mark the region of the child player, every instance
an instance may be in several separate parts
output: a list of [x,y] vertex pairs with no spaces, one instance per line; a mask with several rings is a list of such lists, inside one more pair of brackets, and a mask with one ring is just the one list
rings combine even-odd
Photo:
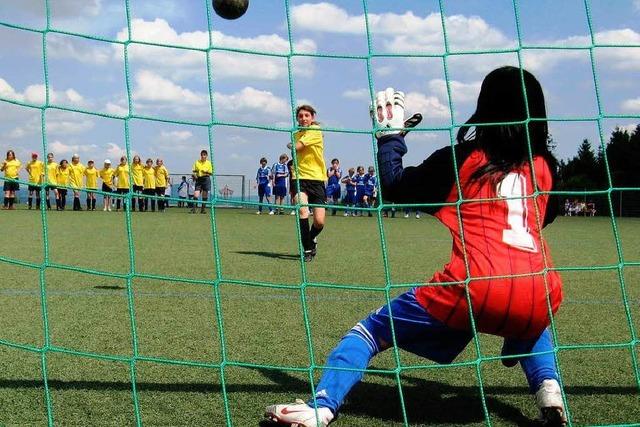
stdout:
[[[354,176],[353,179],[356,189],[356,207],[365,207],[365,194],[366,176],[365,171],[363,166],[357,166],[357,172]],[[362,216],[364,212],[354,210],[354,216]]]
[[35,152],[31,154],[32,160],[26,164],[25,169],[29,174],[28,197],[28,210],[32,209],[32,198],[35,192],[36,202],[36,209],[40,209],[41,198],[40,189],[40,185],[42,184],[44,176],[44,163],[38,159],[38,154]]
[[87,211],[95,211],[96,201],[96,193],[94,192],[98,190],[98,176],[99,172],[95,165],[93,160],[89,160],[86,167],[84,171],[84,175],[86,179],[85,184],[87,191],[87,197],[86,201],[87,207]]
[[85,166],[80,162],[80,158],[78,154],[73,154],[71,164],[68,165],[69,171],[69,185],[73,190],[74,199],[73,200],[73,211],[81,211],[80,190],[83,186],[83,181]]
[[155,169],[153,165],[153,161],[150,157],[146,160],[146,164],[143,170],[143,194],[145,195],[143,207],[143,211],[148,211],[149,203],[151,203],[151,211],[155,213],[156,203],[155,197],[156,193],[156,176]]
[[14,205],[16,197],[16,194],[19,190],[19,184],[17,181],[19,178],[19,173],[21,166],[21,162],[17,159],[13,150],[8,150],[6,154],[6,158],[0,167],[0,171],[4,172],[5,180],[3,185],[4,197],[4,202],[3,209],[16,210]]
[[[326,191],[327,203],[331,202],[335,205],[337,205],[340,199],[341,193],[341,183],[342,171],[340,168],[338,159],[334,158],[331,162],[331,167],[327,171],[327,175],[328,181]],[[336,216],[336,210],[334,207],[332,210],[332,216]]]
[[55,162],[53,153],[47,153],[46,176],[46,199],[47,209],[51,211],[51,205],[49,197],[50,190],[53,190],[56,203],[56,208],[59,209],[59,199],[58,192],[56,188],[57,180],[57,174],[58,164],[59,163]]
[[103,211],[111,211],[111,195],[113,192],[113,183],[115,171],[111,166],[111,161],[107,158],[104,162],[103,168],[99,171],[99,175],[102,180],[103,203],[104,204]]
[[120,209],[121,202],[125,212],[126,210],[126,197],[129,192],[129,180],[130,168],[128,164],[126,156],[121,156],[119,165],[115,168],[115,174],[117,181],[116,192],[120,195],[116,200],[116,211],[117,213]]
[[[143,199],[141,196],[143,192],[143,174],[142,174],[144,166],[141,162],[141,159],[139,155],[134,155],[131,165],[131,174],[133,182],[132,189],[133,189],[133,193],[138,195],[137,199],[138,205],[138,210],[142,212],[143,204]],[[132,197],[131,211],[136,211],[136,206],[135,199]]]
[[348,208],[354,208],[356,201],[356,182],[355,184],[356,170],[353,168],[349,168],[348,172],[348,176],[342,179],[342,183],[344,183],[346,191],[345,204],[347,207],[344,214],[345,217],[350,215],[355,216],[356,214],[355,210],[351,209],[350,211]]
[[282,207],[287,193],[287,179],[289,176],[289,169],[287,165],[288,158],[288,154],[281,154],[279,158],[279,162],[273,165],[272,170],[274,186],[274,195],[276,207],[276,210],[279,215],[283,215],[284,211]]
[[402,294],[358,323],[343,338],[329,356],[315,396],[306,403],[269,406],[266,411],[269,418],[300,427],[325,426],[334,419],[347,394],[362,377],[372,357],[394,345],[402,349],[443,364],[451,363],[473,338],[475,331],[503,337],[502,360],[505,366],[521,365],[537,404],[543,425],[564,426],[566,422],[551,338],[548,327],[562,300],[562,283],[558,273],[551,268],[549,251],[541,235],[542,228],[555,218],[557,207],[548,194],[554,187],[556,162],[547,145],[548,132],[542,87],[531,73],[514,67],[503,67],[490,72],[482,83],[476,111],[457,134],[457,145],[438,150],[418,166],[404,168],[402,158],[408,151],[403,137],[395,128],[403,127],[404,95],[391,89],[377,93],[375,115],[381,188],[385,199],[395,203],[446,204],[423,208],[435,216],[453,234],[452,260],[432,277],[428,286],[419,286]]
[[[267,202],[271,206],[271,199],[270,200],[271,190],[270,184],[271,176],[271,168],[267,167],[268,160],[264,157],[260,159],[260,166],[257,171],[256,178],[256,183],[258,191],[259,200],[259,204],[257,213],[259,216],[262,212],[262,204],[265,197]],[[272,215],[274,214],[272,207],[269,205],[269,214]]]
[[62,159],[57,169],[56,176],[56,182],[58,186],[57,190],[58,194],[58,201],[59,201],[57,209],[58,210],[64,211],[66,207],[66,198],[68,190],[70,183],[71,169],[67,160],[66,159]]
[[[368,172],[365,176],[365,184],[364,195],[363,200],[366,207],[371,207],[375,206],[376,201],[377,197],[377,177],[375,173],[375,168],[369,165]],[[372,215],[371,211],[369,211],[367,216],[371,217]]]
[[[295,144],[288,143],[288,148],[295,150],[297,163],[296,180],[293,185],[296,190],[295,203],[301,205],[299,214],[300,236],[304,252],[304,262],[311,262],[316,255],[317,249],[317,236],[323,231],[325,220],[325,206],[326,194],[325,190],[326,168],[323,151],[323,137],[319,125],[315,120],[316,112],[311,105],[300,105],[296,110],[297,126],[307,128],[297,131],[294,135]],[[313,225],[309,228],[309,208],[306,204],[323,205],[314,207]]]
[[159,158],[156,159],[155,174],[155,178],[156,194],[158,197],[158,212],[165,212],[165,204],[164,200],[165,192],[167,186],[169,182],[169,173],[167,169],[164,165],[163,160]]

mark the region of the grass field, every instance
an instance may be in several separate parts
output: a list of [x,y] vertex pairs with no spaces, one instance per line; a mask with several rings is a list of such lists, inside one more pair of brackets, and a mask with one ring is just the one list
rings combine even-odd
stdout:
[[[13,345],[0,345],[0,425],[46,425],[47,409],[40,353],[27,350],[45,345],[42,305],[46,305],[49,344],[46,365],[53,421],[58,425],[132,425],[136,423],[129,358],[137,351],[135,374],[140,420],[144,425],[226,425],[227,414],[234,426],[256,426],[266,405],[308,396],[311,389],[307,367],[311,364],[302,301],[306,303],[313,360],[321,366],[328,352],[354,323],[385,302],[385,276],[377,219],[329,217],[316,260],[306,266],[308,288],[298,287],[303,281],[297,247],[294,216],[256,216],[252,210],[217,210],[216,219],[220,264],[216,272],[210,215],[192,215],[174,208],[164,214],[132,213],[133,260],[129,256],[125,215],[99,212],[52,212],[47,215],[48,255],[52,266],[42,270],[47,298],[42,302],[39,267],[44,260],[42,218],[36,211],[1,212],[0,257],[23,261],[21,266],[0,261],[0,341]],[[632,339],[619,281],[618,254],[609,218],[559,218],[546,232],[556,266],[573,268],[563,272],[566,299],[557,319],[559,345],[574,347],[559,351],[558,356],[573,425],[640,424],[640,393],[631,352],[640,360],[640,342],[630,347]],[[399,360],[407,369],[398,371],[409,425],[486,425],[475,364],[444,368],[400,351]],[[430,217],[419,219],[384,219],[390,282],[409,285],[426,279],[449,259],[450,239],[446,230]],[[487,407],[492,425],[529,425],[537,413],[520,368],[506,369],[496,360],[479,364]],[[339,426],[387,426],[404,425],[395,373],[368,375],[350,396],[340,415]],[[628,305],[636,335],[640,330],[640,220],[624,218],[617,222],[624,262],[636,263],[620,270],[625,280]],[[484,335],[478,340],[483,357],[499,355],[501,341]],[[372,369],[393,370],[397,365],[391,350],[375,359]],[[472,345],[455,362],[472,362],[478,357]],[[132,260],[136,273],[128,293],[127,278]],[[136,350],[133,346],[131,313],[135,313]],[[216,291],[209,283],[219,277],[223,279]],[[606,345],[599,348],[581,348],[591,344]],[[610,267],[585,271],[588,266]],[[405,289],[393,288],[392,296]],[[322,283],[342,286],[318,287]],[[269,369],[286,366],[294,369]]]

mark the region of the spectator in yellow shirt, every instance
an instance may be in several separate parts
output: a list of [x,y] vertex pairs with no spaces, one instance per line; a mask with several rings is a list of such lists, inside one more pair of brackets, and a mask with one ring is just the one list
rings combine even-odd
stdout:
[[40,209],[41,200],[40,185],[42,184],[44,175],[44,163],[38,159],[38,154],[34,152],[31,155],[32,160],[26,164],[25,169],[29,174],[28,197],[28,209],[31,210],[33,205],[33,195],[35,192],[36,200],[36,209]]
[[158,200],[158,209],[160,212],[164,212],[165,206],[164,202],[164,198],[166,187],[168,183],[169,177],[169,173],[167,169],[164,165],[162,159],[158,158],[156,161],[155,173],[156,185],[156,195],[160,197]]
[[95,211],[96,201],[96,195],[95,191],[98,190],[98,177],[99,171],[95,168],[93,160],[89,160],[86,168],[84,171],[84,175],[86,179],[87,199],[86,198],[87,207],[87,211]]
[[71,170],[68,162],[66,159],[62,159],[57,170],[56,180],[58,187],[58,191],[59,201],[57,209],[58,210],[64,211],[66,206],[67,187],[69,186]]
[[3,209],[13,210],[15,209],[14,202],[15,204],[16,193],[19,189],[19,183],[15,181],[19,179],[19,173],[21,166],[21,162],[17,160],[13,150],[7,150],[6,159],[0,167],[0,171],[3,171],[5,178],[3,187],[4,195],[4,202]]
[[[212,164],[208,159],[208,153],[205,149],[200,152],[200,159],[195,162],[193,166],[193,172],[196,177],[194,199],[197,200],[202,193],[202,201],[200,213],[205,214],[205,203],[208,199],[209,192],[211,191],[211,176],[213,173],[213,168]],[[191,214],[196,212],[197,203],[196,202],[190,212]]]
[[72,157],[71,164],[68,165],[70,171],[69,176],[69,185],[73,190],[74,197],[73,202],[73,211],[82,211],[80,200],[80,189],[83,188],[83,181],[85,166],[80,162],[80,158],[78,154],[74,154]]
[[126,156],[122,156],[120,159],[120,164],[116,167],[115,171],[115,175],[117,179],[117,184],[116,193],[123,195],[117,198],[116,203],[116,212],[120,211],[120,206],[122,201],[123,210],[126,210],[126,196],[129,192],[129,167]]
[[143,178],[143,194],[145,195],[143,207],[144,212],[148,210],[149,200],[151,198],[151,208],[152,212],[155,212],[156,201],[154,197],[155,197],[156,193],[156,184],[155,169],[153,165],[153,160],[150,158],[146,160],[146,164],[143,170],[142,174]]
[[59,207],[59,203],[58,192],[56,187],[57,181],[57,170],[59,166],[57,162],[55,162],[53,153],[47,153],[46,176],[46,199],[47,209],[50,210],[51,209],[51,205],[49,197],[50,190],[53,190],[56,203],[56,209],[60,208]]
[[99,171],[99,175],[103,182],[102,184],[103,200],[104,204],[103,211],[111,211],[111,195],[113,192],[113,188],[114,170],[111,166],[111,162],[108,158],[104,162],[103,168]]
[[[134,155],[131,166],[131,173],[133,181],[133,193],[139,195],[137,199],[138,203],[138,210],[141,211],[143,210],[143,198],[140,196],[143,192],[144,187],[143,184],[143,170],[144,166],[141,162],[141,159],[139,155]],[[132,199],[131,208],[132,212],[136,210],[135,199]]]

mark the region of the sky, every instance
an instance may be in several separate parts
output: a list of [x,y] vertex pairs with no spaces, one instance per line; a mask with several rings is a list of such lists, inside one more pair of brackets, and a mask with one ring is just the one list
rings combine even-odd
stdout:
[[[491,70],[502,65],[519,65],[515,52],[483,54],[473,52],[517,48],[519,39],[513,0],[443,0],[444,20],[437,0],[370,0],[310,1],[290,0],[288,14],[285,0],[252,0],[245,16],[229,22],[212,14],[209,28],[207,21],[207,0],[129,0],[129,24],[124,0],[50,0],[50,30],[47,34],[10,27],[16,25],[40,31],[46,28],[44,0],[0,1],[0,152],[12,149],[25,162],[33,151],[43,153],[44,145],[60,159],[79,153],[82,161],[116,159],[125,153],[164,159],[171,173],[188,173],[200,150],[212,143],[214,165],[218,174],[242,174],[253,180],[261,156],[274,163],[289,143],[293,108],[302,103],[314,104],[322,127],[349,132],[325,131],[325,159],[340,158],[343,167],[373,164],[372,124],[368,114],[370,91],[392,87],[405,92],[408,112],[423,112],[422,129],[447,127],[464,122],[473,112],[482,79]],[[600,44],[632,47],[598,47],[591,51],[583,49],[524,49],[521,55],[522,65],[536,75],[544,88],[549,118],[569,120],[549,124],[559,159],[572,158],[583,139],[600,144],[596,122],[576,120],[598,117],[598,93],[602,114],[633,116],[602,121],[606,139],[614,127],[633,128],[640,120],[640,0],[589,0],[594,41]],[[592,43],[584,0],[518,0],[516,9],[523,46],[584,47]],[[448,130],[414,131],[407,138],[409,149],[405,164],[416,164],[437,149],[451,143]],[[42,47],[46,50],[50,105],[99,113],[103,116],[40,107],[45,103],[45,71]],[[210,34],[213,47],[255,52],[259,54],[212,49],[207,59]],[[124,119],[129,113],[158,120],[131,118],[127,130]],[[450,55],[445,55],[443,21]],[[180,47],[145,46],[139,41]],[[129,40],[126,65],[123,42]],[[207,128],[212,119],[225,123]],[[593,60],[599,90],[594,87]],[[367,58],[369,52],[388,55]],[[43,139],[42,110],[46,120]],[[447,93],[446,69],[451,97]]]

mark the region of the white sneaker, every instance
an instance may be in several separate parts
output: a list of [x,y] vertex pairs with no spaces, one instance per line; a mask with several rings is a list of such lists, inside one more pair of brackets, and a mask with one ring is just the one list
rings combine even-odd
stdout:
[[420,219],[420,214],[418,213],[416,213],[415,217],[417,218],[415,219]]
[[103,209],[103,211],[105,211],[106,213],[107,209],[107,208],[106,205]]
[[290,215],[296,215],[295,211],[291,211]]
[[110,213],[112,211],[111,207],[108,207],[109,208],[107,209]]
[[405,213],[404,216],[404,218],[409,218],[409,214],[407,213]]
[[257,210],[256,215],[261,215],[261,213],[262,212],[258,211]]
[[535,396],[537,406],[539,410],[539,420],[542,425],[550,427],[559,427],[568,425],[564,409],[561,390],[557,381],[553,379],[548,379],[543,381]]
[[269,214],[270,215],[274,215],[275,214],[274,211],[270,211]]
[[295,403],[290,404],[272,405],[267,407],[265,411],[265,417],[270,420],[291,427],[327,427],[334,417],[330,409],[326,408],[318,408],[317,411],[300,399],[296,399]]
[[344,217],[348,217],[349,215],[348,211],[347,213],[346,211],[343,215]]

